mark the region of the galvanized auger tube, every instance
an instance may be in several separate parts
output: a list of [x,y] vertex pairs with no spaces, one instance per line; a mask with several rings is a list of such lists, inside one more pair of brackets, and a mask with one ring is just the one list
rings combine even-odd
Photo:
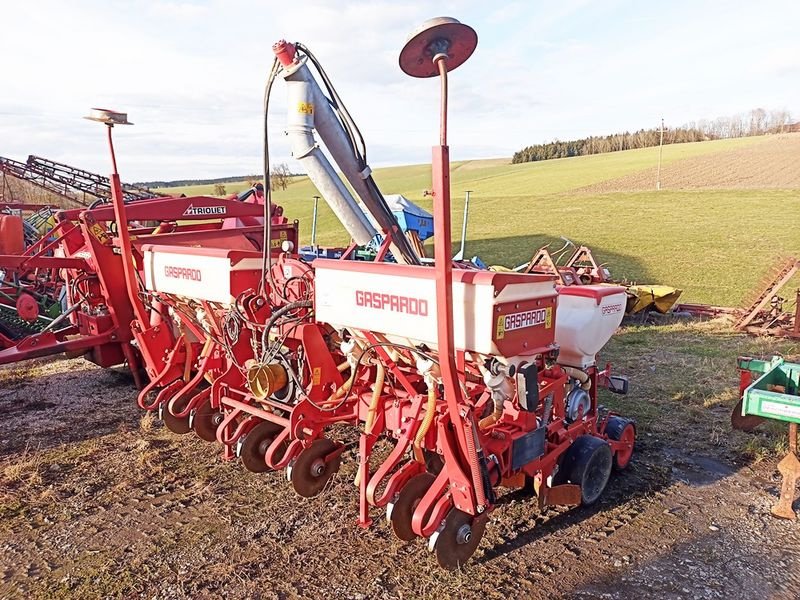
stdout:
[[[308,56],[298,56],[294,45],[279,42],[274,49],[284,68],[283,75],[288,87],[289,119],[288,133],[291,142],[293,155],[306,167],[309,177],[356,242],[363,246],[379,233],[374,228],[314,140],[313,129],[317,131],[334,161],[365,207],[385,233],[393,233],[391,249],[397,262],[420,265],[420,259],[402,231],[371,176],[371,170],[366,163],[362,165],[355,147],[356,141],[350,139],[332,106],[332,100],[326,97],[307,65]],[[349,127],[355,128],[351,119]]]

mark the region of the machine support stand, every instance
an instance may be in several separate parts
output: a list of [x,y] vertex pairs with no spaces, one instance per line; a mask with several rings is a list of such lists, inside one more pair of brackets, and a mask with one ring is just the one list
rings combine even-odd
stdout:
[[795,496],[797,482],[800,477],[800,461],[797,456],[797,445],[798,425],[795,423],[790,423],[789,428],[789,453],[778,463],[778,469],[782,476],[781,494],[779,500],[772,509],[772,514],[777,517],[792,520],[796,520],[796,514],[792,507]]

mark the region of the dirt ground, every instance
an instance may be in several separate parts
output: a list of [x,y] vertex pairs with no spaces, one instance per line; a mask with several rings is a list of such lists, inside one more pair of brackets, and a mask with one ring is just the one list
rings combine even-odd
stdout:
[[534,501],[518,492],[506,493],[492,515],[478,552],[461,572],[441,572],[421,541],[403,543],[394,538],[378,510],[371,530],[356,526],[355,463],[346,455],[341,472],[322,495],[309,501],[295,496],[283,473],[249,474],[237,463],[222,463],[217,447],[190,435],[176,436],[134,406],[135,390],[125,373],[99,369],[81,360],[45,361],[0,370],[0,404],[4,417],[0,440],[0,598],[441,598],[797,598],[800,593],[800,524],[771,518],[768,511],[778,494],[777,460],[786,447],[786,427],[775,423],[755,435],[729,431],[729,412],[736,399],[736,355],[800,357],[800,344],[733,335],[723,323],[675,323],[625,326],[603,354],[631,379],[631,392],[626,398],[604,394],[602,402],[637,419],[639,439],[632,467],[613,476],[601,501],[592,508],[536,510]]
[[[800,154],[800,133],[772,135],[760,143],[734,150],[679,160],[662,166],[661,175],[661,188],[667,190],[710,189],[800,189],[800,171],[797,167],[797,158]],[[648,191],[653,189],[657,176],[657,167],[650,168],[620,178],[608,180],[580,189],[585,192],[596,193]]]

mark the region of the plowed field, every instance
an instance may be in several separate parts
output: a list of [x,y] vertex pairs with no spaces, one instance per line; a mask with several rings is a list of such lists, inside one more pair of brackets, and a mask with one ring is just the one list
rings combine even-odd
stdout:
[[[783,134],[765,137],[757,144],[721,152],[678,160],[664,165],[661,171],[661,189],[668,190],[716,189],[800,189],[800,168],[797,163],[800,158],[800,134]],[[657,166],[598,183],[581,189],[591,193],[648,191],[655,188],[657,177]]]

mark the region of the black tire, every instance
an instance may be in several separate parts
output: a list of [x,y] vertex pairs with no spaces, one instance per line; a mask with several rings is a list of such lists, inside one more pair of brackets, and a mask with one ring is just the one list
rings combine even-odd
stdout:
[[609,418],[605,431],[608,437],[613,440],[618,441],[623,439],[630,440],[632,444],[629,452],[621,452],[614,453],[613,460],[613,468],[616,470],[623,470],[629,466],[633,452],[633,445],[635,441],[636,430],[634,421],[617,416],[613,416]]
[[566,452],[561,462],[557,479],[559,483],[572,483],[581,487],[581,504],[588,506],[597,502],[608,482],[612,468],[613,458],[609,444],[603,439],[588,435],[582,435],[576,439]]

